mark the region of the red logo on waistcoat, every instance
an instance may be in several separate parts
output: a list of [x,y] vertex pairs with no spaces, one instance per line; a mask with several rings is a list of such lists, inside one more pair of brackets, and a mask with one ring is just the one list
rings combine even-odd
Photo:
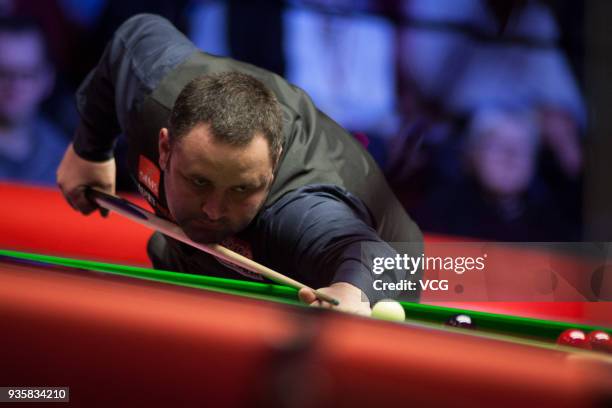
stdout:
[[144,156],[140,154],[139,158],[138,169],[138,178],[139,182],[145,186],[154,194],[157,199],[159,196],[160,170],[154,163]]
[[[250,259],[253,259],[253,255],[251,246],[249,243],[234,236],[225,239],[219,244],[233,251]],[[223,260],[219,258],[216,258],[218,262],[231,269],[243,275],[252,279],[262,281],[263,277],[259,274],[246,269],[242,267],[227,261]]]

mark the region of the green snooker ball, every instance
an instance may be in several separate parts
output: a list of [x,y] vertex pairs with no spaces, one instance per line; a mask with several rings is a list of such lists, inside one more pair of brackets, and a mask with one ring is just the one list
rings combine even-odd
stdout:
[[405,312],[403,308],[400,303],[394,300],[390,299],[385,299],[376,303],[372,309],[372,313],[371,316],[378,319],[390,321],[405,321]]

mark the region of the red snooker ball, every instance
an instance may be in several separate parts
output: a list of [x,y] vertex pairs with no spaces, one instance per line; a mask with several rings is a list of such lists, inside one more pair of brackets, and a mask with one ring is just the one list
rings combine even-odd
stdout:
[[608,352],[612,353],[612,339],[609,333],[603,331],[597,330],[589,333],[587,337],[587,340],[590,346],[593,350],[600,351]]
[[579,348],[590,349],[590,345],[587,339],[586,335],[583,331],[576,329],[567,329],[559,335],[557,340],[557,344],[567,346],[575,347]]

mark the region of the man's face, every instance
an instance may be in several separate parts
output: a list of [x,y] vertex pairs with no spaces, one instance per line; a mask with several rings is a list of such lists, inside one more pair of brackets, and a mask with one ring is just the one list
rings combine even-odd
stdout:
[[167,128],[161,129],[159,142],[160,156],[160,166],[164,172],[164,183],[167,203],[171,214],[182,229],[192,240],[202,243],[218,242],[244,229],[253,219],[265,201],[273,180],[273,164],[270,157],[268,142],[262,135],[255,135],[249,144],[241,147],[231,146],[215,140],[206,125],[202,124],[195,127],[170,147]]
[[14,125],[28,120],[36,112],[40,103],[49,93],[53,84],[53,74],[44,56],[43,42],[38,33],[33,31],[16,33],[8,32],[0,32],[0,122]]

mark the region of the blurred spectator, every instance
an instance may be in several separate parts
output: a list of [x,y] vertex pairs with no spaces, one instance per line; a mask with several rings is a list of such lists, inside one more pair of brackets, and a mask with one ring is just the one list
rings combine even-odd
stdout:
[[[83,51],[82,46],[86,41],[86,28],[80,26],[81,22],[74,20],[74,12],[67,9],[72,2],[65,0],[46,0],[42,8],[40,0],[6,0],[1,15],[8,18],[25,18],[36,22],[44,36],[48,54],[51,58],[56,75],[52,94],[46,99],[41,108],[48,119],[53,121],[66,134],[71,133],[76,125],[78,118],[73,99],[74,91],[85,71],[82,69],[87,53]],[[93,0],[85,0],[79,4],[82,7]]]
[[42,116],[40,112],[40,105],[51,92],[54,84],[54,70],[48,56],[44,35],[38,26],[30,20],[19,18],[0,18],[0,178],[47,184],[55,184],[55,172],[69,139],[61,133],[56,126]]
[[[543,142],[553,151],[560,167],[568,179],[575,179],[581,171],[582,155],[579,140],[579,127],[585,123],[585,110],[581,96],[565,57],[558,48],[559,30],[549,7],[542,1],[526,0],[431,0],[429,1],[403,1],[406,26],[402,33],[399,47],[400,65],[404,84],[410,84],[414,95],[432,110],[460,117],[469,115],[476,107],[499,103],[529,103],[538,109]],[[404,96],[401,101],[410,107],[406,110],[414,109],[414,101]]]
[[36,22],[40,29],[45,35],[45,44],[48,49],[49,54],[53,56],[53,60],[56,68],[60,70],[70,68],[70,65],[79,62],[74,60],[73,50],[80,37],[80,33],[75,25],[66,15],[65,10],[62,6],[62,0],[45,0],[42,8],[40,0],[4,0],[4,7],[2,7],[2,15],[5,17],[10,17],[31,19]]
[[208,53],[221,56],[231,56],[228,31],[228,6],[226,1],[220,0],[200,0],[192,3],[189,7],[187,15],[188,35],[197,47]]
[[285,52],[287,65],[286,76],[289,80],[307,91],[320,109],[347,129],[354,132],[366,132],[368,136],[389,137],[397,132],[398,118],[396,106],[395,55],[395,28],[393,22],[370,12],[373,1],[321,0],[292,0],[284,15]]
[[560,216],[558,208],[545,186],[540,184],[536,174],[539,140],[539,129],[536,115],[530,111],[519,109],[499,109],[487,108],[476,112],[470,123],[464,147],[465,178],[450,186],[436,188],[413,215],[423,230],[469,236],[477,238],[507,241],[559,241],[576,239],[575,226],[570,225]]
[[189,37],[198,47],[208,53],[223,56],[229,56],[240,61],[250,63],[283,76],[285,71],[285,62],[282,50],[283,44],[283,10],[284,2],[280,0],[252,0],[247,2],[240,0],[196,0],[191,3],[186,11]]

